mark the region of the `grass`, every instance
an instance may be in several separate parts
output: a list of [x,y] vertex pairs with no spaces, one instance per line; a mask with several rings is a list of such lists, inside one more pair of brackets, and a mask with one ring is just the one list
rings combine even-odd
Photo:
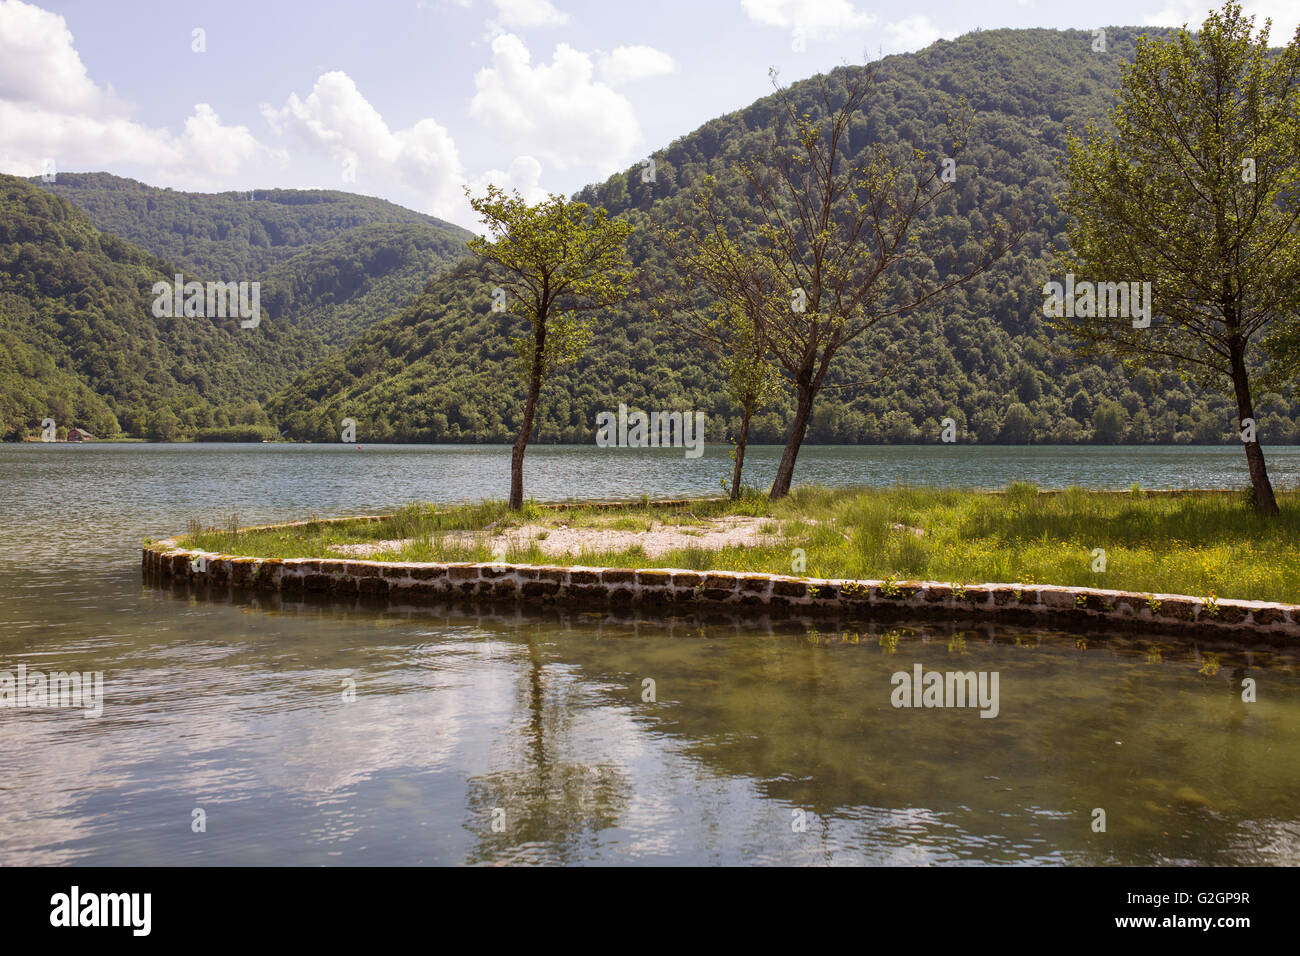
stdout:
[[[358,522],[261,531],[192,527],[183,544],[206,551],[264,557],[337,557],[330,545],[398,539],[410,541],[404,548],[374,554],[377,560],[438,561],[500,561],[488,543],[494,533],[524,524],[638,530],[657,522],[687,530],[724,515],[762,517],[761,533],[776,536],[774,543],[717,549],[685,548],[650,560],[640,548],[609,551],[597,548],[566,556],[545,555],[538,543],[547,531],[503,555],[510,562],[606,566],[666,567],[792,573],[792,549],[804,549],[807,577],[903,580],[923,579],[962,584],[991,582],[1080,586],[1300,603],[1300,491],[1280,494],[1282,514],[1269,520],[1256,515],[1239,492],[1200,492],[1174,496],[1134,490],[1127,494],[1098,493],[1076,488],[1044,494],[1032,485],[1014,484],[1000,494],[936,488],[844,489],[804,486],[779,503],[752,494],[736,503],[691,503],[687,506],[662,507],[643,501],[615,510],[573,506],[556,511],[529,504],[522,514],[511,514],[502,501],[440,508],[414,504],[379,522]],[[1104,551],[1105,570],[1099,572],[1096,548]],[[452,539],[451,532],[466,532],[468,540]]]

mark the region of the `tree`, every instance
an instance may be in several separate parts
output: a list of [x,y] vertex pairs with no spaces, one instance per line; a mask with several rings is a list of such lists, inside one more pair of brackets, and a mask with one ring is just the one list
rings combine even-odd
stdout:
[[1295,326],[1300,294],[1300,204],[1300,154],[1295,147],[1300,127],[1300,32],[1276,57],[1268,54],[1268,24],[1252,37],[1254,18],[1243,18],[1239,4],[1229,3],[1206,19],[1197,37],[1182,29],[1170,41],[1140,40],[1134,64],[1124,70],[1118,103],[1111,112],[1114,133],[1089,125],[1086,141],[1071,135],[1062,208],[1073,217],[1069,249],[1060,256],[1061,265],[1093,282],[1150,282],[1150,316],[1131,322],[1093,313],[1104,311],[1084,303],[1056,321],[1076,337],[1084,354],[1115,353],[1133,371],[1145,364],[1171,369],[1204,385],[1232,392],[1258,511],[1269,515],[1278,509],[1256,430],[1252,382],[1269,373],[1270,353],[1254,346],[1268,335],[1279,341]]
[[147,437],[152,440],[167,442],[175,441],[180,435],[181,423],[179,419],[170,407],[163,406],[150,414],[148,418]]
[[1100,403],[1093,416],[1093,442],[1099,444],[1118,444],[1123,440],[1127,415],[1123,406],[1116,402],[1107,400]]
[[[1263,385],[1276,391],[1282,391],[1300,381],[1300,321],[1299,322],[1278,323],[1270,335],[1263,340],[1262,344],[1271,359],[1270,367],[1262,379]],[[1266,433],[1272,436],[1273,432],[1270,430]]]
[[1009,406],[1000,437],[1005,441],[1012,444],[1024,444],[1029,442],[1033,426],[1033,416],[1027,406],[1020,402],[1014,402]]
[[913,309],[988,269],[1018,238],[997,220],[965,271],[942,279],[918,247],[919,221],[955,181],[956,160],[964,147],[970,124],[969,110],[961,102],[948,123],[945,163],[915,147],[873,142],[851,155],[850,126],[876,88],[873,69],[842,70],[814,82],[818,116],[801,110],[790,91],[777,85],[778,130],[762,152],[764,162],[744,161],[740,167],[758,210],[757,221],[748,225],[758,236],[768,269],[785,294],[783,307],[768,310],[763,325],[770,349],[796,390],[796,412],[770,494],[773,499],[788,495],[798,452],[806,435],[815,399],[823,387],[837,351],[884,319]]
[[769,360],[761,331],[753,316],[736,310],[728,305],[723,308],[730,315],[726,321],[734,344],[731,350],[720,358],[728,396],[742,411],[741,423],[732,454],[734,464],[730,490],[730,500],[739,500],[742,488],[742,473],[752,416],[774,399],[778,393],[782,380]]
[[741,408],[741,422],[732,456],[734,464],[729,497],[736,501],[741,495],[743,466],[752,416],[776,396],[782,379],[771,361],[763,322],[774,294],[763,256],[730,236],[725,227],[726,214],[719,207],[717,181],[708,175],[692,203],[699,215],[695,223],[679,222],[676,228],[657,230],[656,235],[670,249],[676,280],[657,300],[654,313],[696,340],[719,361],[728,398]]
[[520,510],[523,505],[523,460],[534,425],[541,385],[556,368],[578,359],[591,335],[591,323],[577,313],[612,305],[629,295],[633,269],[626,255],[625,243],[633,228],[629,222],[609,219],[605,210],[552,195],[537,205],[528,205],[517,191],[510,195],[490,184],[484,197],[470,197],[471,206],[487,226],[488,236],[470,239],[469,248],[489,263],[490,274],[500,282],[506,311],[523,310],[532,330],[514,340],[527,395],[521,426],[512,450],[510,508]]

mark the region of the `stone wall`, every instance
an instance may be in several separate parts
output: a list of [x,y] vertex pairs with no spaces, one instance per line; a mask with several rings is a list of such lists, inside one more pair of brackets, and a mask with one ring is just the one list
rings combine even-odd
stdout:
[[346,559],[263,559],[183,550],[173,538],[145,545],[142,566],[148,581],[187,581],[206,586],[280,592],[286,595],[315,593],[378,598],[401,604],[464,599],[545,604],[678,609],[697,608],[746,613],[852,616],[985,616],[1029,622],[1091,623],[1099,627],[1128,627],[1249,639],[1300,637],[1300,605],[1221,599],[1214,607],[1197,597],[1041,585],[985,584],[959,586],[936,582],[815,579],[762,573],[473,563],[384,562]]

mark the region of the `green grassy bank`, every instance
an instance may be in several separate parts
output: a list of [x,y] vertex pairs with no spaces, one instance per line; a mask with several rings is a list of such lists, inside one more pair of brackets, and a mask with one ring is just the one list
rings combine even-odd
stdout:
[[[735,503],[696,503],[668,508],[645,501],[617,509],[575,506],[557,510],[530,505],[522,514],[511,514],[501,502],[445,507],[412,504],[387,519],[240,532],[235,518],[226,529],[192,526],[182,545],[206,551],[262,557],[342,557],[330,546],[401,539],[409,543],[372,554],[371,559],[411,561],[490,561],[502,557],[491,550],[490,537],[512,527],[530,526],[530,539],[506,550],[505,560],[516,563],[757,571],[829,578],[922,579],[961,584],[988,582],[1068,585],[1300,603],[1300,492],[1280,494],[1281,515],[1270,520],[1257,516],[1239,492],[1200,492],[1176,495],[1142,493],[1111,494],[1072,489],[1048,494],[1018,483],[1001,494],[928,488],[861,489],[802,488],[776,504],[754,495]],[[653,524],[676,525],[687,533],[728,515],[759,517],[760,543],[714,549],[687,547],[651,558],[640,547],[601,551],[597,532],[590,549],[563,557],[544,553],[542,544],[552,527],[628,530],[649,529]],[[1104,550],[1105,571],[1099,568],[1097,549]]]

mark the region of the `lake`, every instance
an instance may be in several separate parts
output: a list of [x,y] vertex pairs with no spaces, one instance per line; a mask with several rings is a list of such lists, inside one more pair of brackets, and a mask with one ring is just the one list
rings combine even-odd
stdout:
[[[188,521],[253,523],[387,511],[410,500],[459,501],[506,495],[509,449],[469,446],[118,445],[0,445],[0,670],[103,672],[104,714],[88,720],[75,710],[0,708],[0,864],[158,864],[789,863],[1295,864],[1300,861],[1300,654],[1280,647],[1229,648],[1146,636],[929,622],[824,634],[810,627],[646,619],[497,608],[369,609],[334,603],[219,600],[141,583],[140,539],[183,531]],[[1023,479],[1047,487],[1246,487],[1244,456],[1238,447],[807,447],[795,481],[834,484],[929,483],[992,488]],[[713,495],[730,464],[722,445],[693,460],[676,450],[537,447],[529,450],[525,493],[540,499]],[[984,720],[977,709],[893,707],[893,675],[921,670],[998,674],[998,716]],[[1266,450],[1277,487],[1300,487],[1300,447]],[[752,484],[769,482],[781,449],[760,446],[746,457]],[[1244,681],[1255,682],[1257,701],[1242,702]]]

